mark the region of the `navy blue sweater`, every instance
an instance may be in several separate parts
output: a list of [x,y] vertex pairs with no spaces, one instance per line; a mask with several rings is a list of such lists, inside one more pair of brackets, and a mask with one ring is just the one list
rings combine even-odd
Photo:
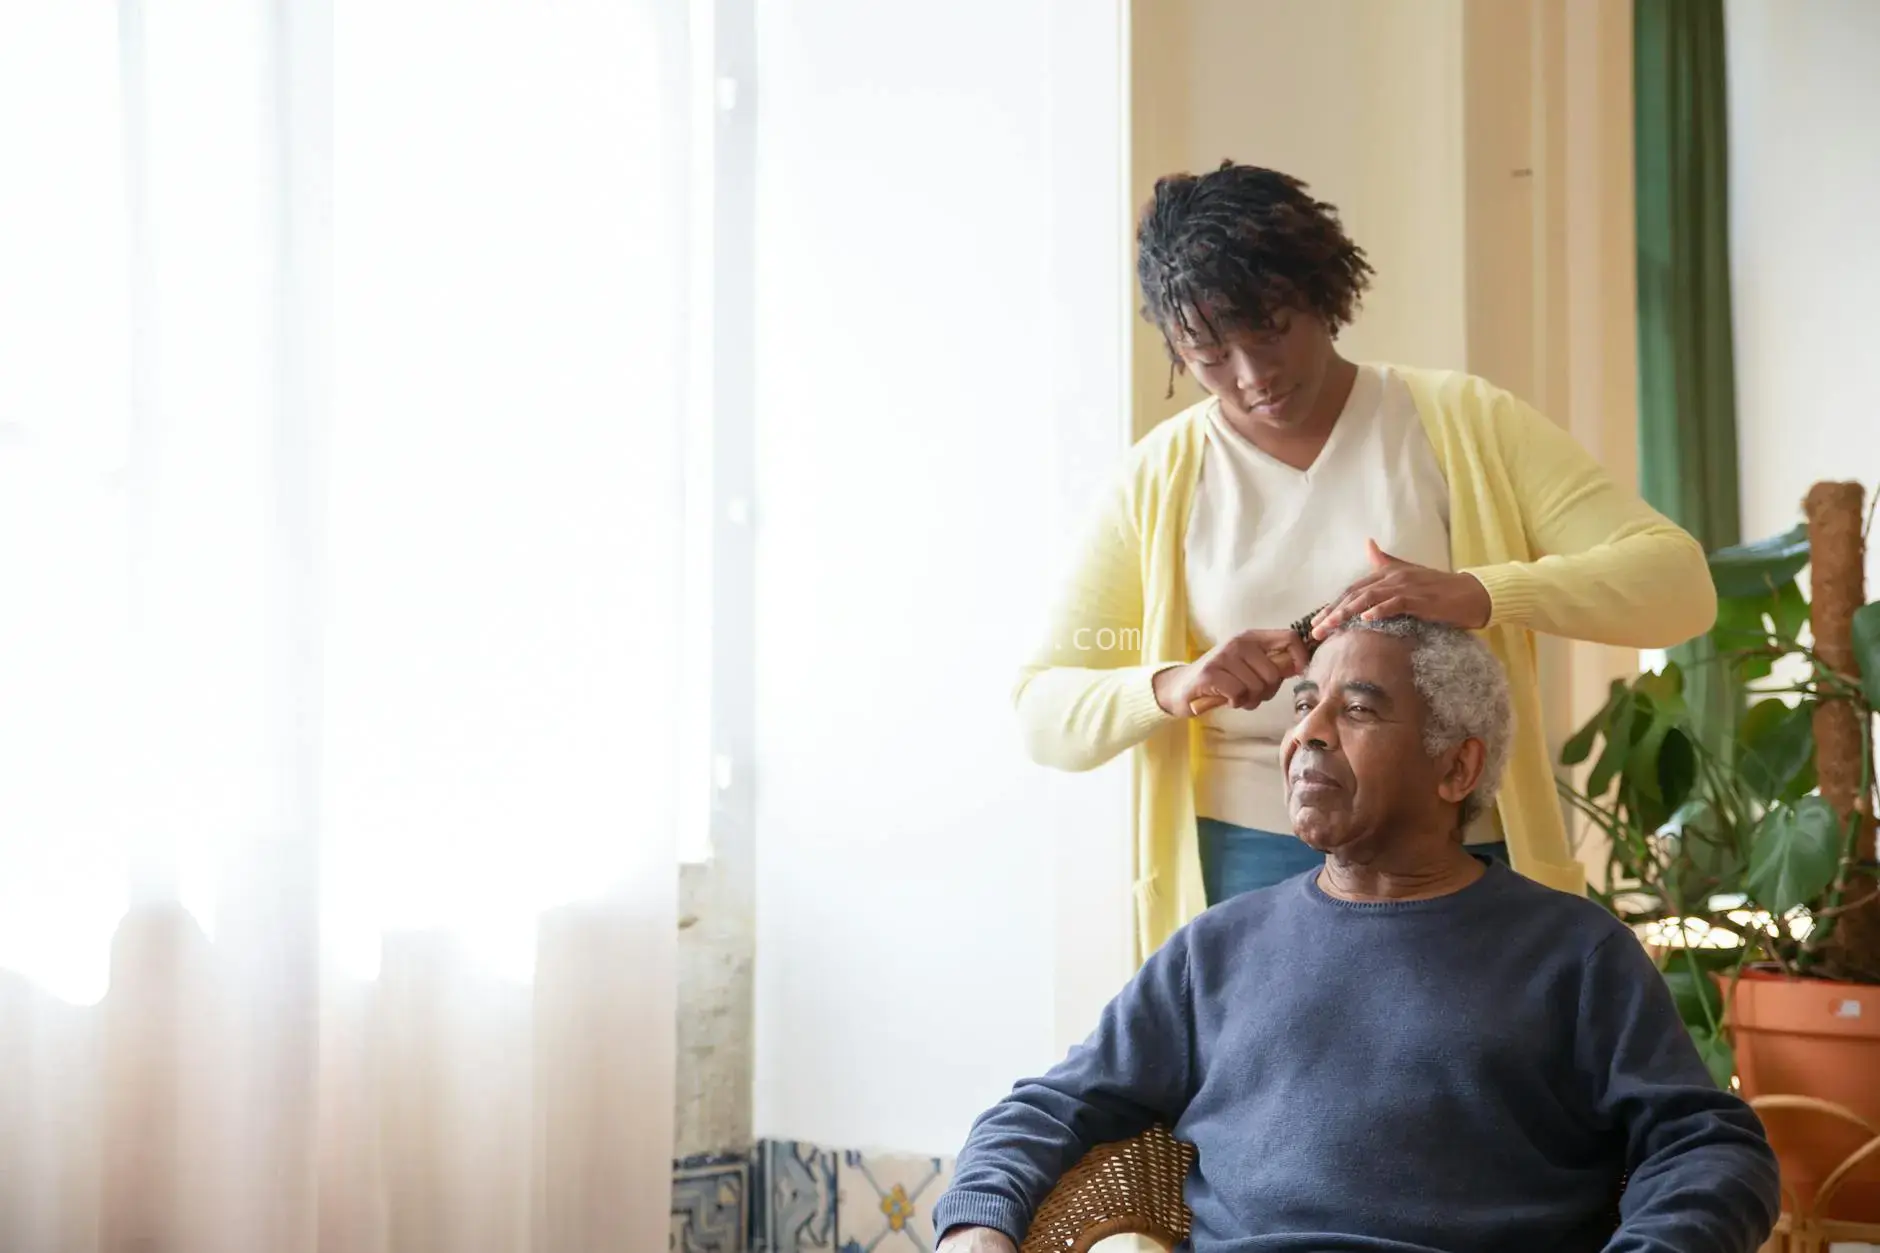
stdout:
[[1024,1082],[976,1123],[934,1217],[938,1233],[963,1224],[995,1227],[1018,1241],[1051,1185],[1094,1144],[1128,1137],[1159,1121],[1199,1149],[1187,1186],[1196,1252],[1540,1253],[1606,1249],[1611,1253],[1754,1253],[1771,1229],[1780,1206],[1776,1165],[1754,1112],[1710,1081],[1662,979],[1633,935],[1600,907],[1494,867],[1459,893],[1425,901],[1357,905],[1326,896],[1313,873],[1215,907],[1168,941],[1105,1011],[1093,1035],[1043,1078]]

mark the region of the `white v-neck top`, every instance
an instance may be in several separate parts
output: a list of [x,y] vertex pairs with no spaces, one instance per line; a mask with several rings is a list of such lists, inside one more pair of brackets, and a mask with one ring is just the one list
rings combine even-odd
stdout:
[[[1185,539],[1185,577],[1191,629],[1204,649],[1249,628],[1281,628],[1337,598],[1349,584],[1368,571],[1365,541],[1373,538],[1389,554],[1438,570],[1450,570],[1448,487],[1404,381],[1386,368],[1361,364],[1349,398],[1316,461],[1303,472],[1270,457],[1233,429],[1215,405],[1209,406],[1205,453]],[[1290,694],[1286,690],[1254,711],[1220,709],[1203,717],[1203,755],[1197,764],[1196,801],[1200,816],[1278,834],[1291,831],[1279,758],[1281,741],[1292,721]],[[1493,827],[1470,831],[1471,841],[1500,839]]]

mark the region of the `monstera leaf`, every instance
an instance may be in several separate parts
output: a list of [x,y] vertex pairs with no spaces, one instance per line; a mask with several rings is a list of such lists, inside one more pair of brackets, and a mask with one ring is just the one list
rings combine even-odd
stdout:
[[1820,796],[1806,796],[1792,804],[1778,805],[1765,815],[1755,832],[1746,882],[1750,894],[1764,908],[1778,917],[1811,902],[1832,883],[1840,863],[1844,833],[1840,818],[1829,803]]
[[1743,860],[1736,829],[1723,821],[1710,801],[1700,797],[1685,800],[1658,830],[1658,835],[1670,841],[1677,854],[1664,869],[1668,891],[1681,911],[1704,912],[1712,896],[1740,891]]
[[1576,766],[1586,761],[1598,736],[1607,728],[1610,714],[1626,689],[1625,684],[1619,680],[1614,680],[1611,685],[1608,702],[1598,711],[1563,744],[1560,755],[1561,763],[1570,766]]
[[1739,756],[1737,765],[1740,775],[1756,795],[1766,802],[1799,798],[1814,787],[1813,702],[1804,702],[1792,707],[1780,699],[1770,698],[1752,704],[1744,715],[1738,729]]
[[1806,524],[1799,524],[1783,534],[1758,541],[1718,550],[1707,558],[1719,597],[1726,598],[1770,597],[1809,562],[1809,543]]
[[1880,603],[1870,603],[1863,606],[1855,612],[1852,622],[1852,640],[1856,658],[1861,669],[1863,689],[1868,702],[1873,705],[1880,705]]

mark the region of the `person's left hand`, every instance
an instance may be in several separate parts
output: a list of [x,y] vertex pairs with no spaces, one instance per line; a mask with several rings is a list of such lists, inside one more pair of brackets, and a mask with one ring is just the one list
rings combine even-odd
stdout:
[[1439,571],[1396,558],[1382,551],[1374,540],[1366,540],[1371,572],[1353,583],[1340,598],[1314,618],[1313,636],[1323,641],[1340,623],[1359,618],[1374,620],[1406,615],[1472,630],[1486,628],[1492,612],[1492,601],[1485,587],[1470,574]]

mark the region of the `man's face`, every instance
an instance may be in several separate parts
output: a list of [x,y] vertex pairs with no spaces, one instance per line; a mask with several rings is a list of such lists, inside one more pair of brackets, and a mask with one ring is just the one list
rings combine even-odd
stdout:
[[1248,330],[1218,323],[1220,337],[1212,335],[1200,317],[1194,319],[1197,336],[1177,336],[1173,341],[1176,352],[1193,377],[1220,401],[1224,414],[1241,430],[1264,429],[1280,434],[1302,428],[1315,413],[1335,356],[1332,337],[1323,320],[1303,310],[1279,309],[1269,327]]
[[1347,630],[1332,636],[1318,651],[1293,692],[1296,721],[1282,745],[1289,811],[1296,834],[1314,850],[1365,859],[1366,851],[1380,851],[1392,837],[1456,823],[1456,807],[1472,788],[1480,766],[1480,744],[1473,741],[1432,758],[1424,747],[1426,706],[1413,681],[1411,642],[1371,631]]

